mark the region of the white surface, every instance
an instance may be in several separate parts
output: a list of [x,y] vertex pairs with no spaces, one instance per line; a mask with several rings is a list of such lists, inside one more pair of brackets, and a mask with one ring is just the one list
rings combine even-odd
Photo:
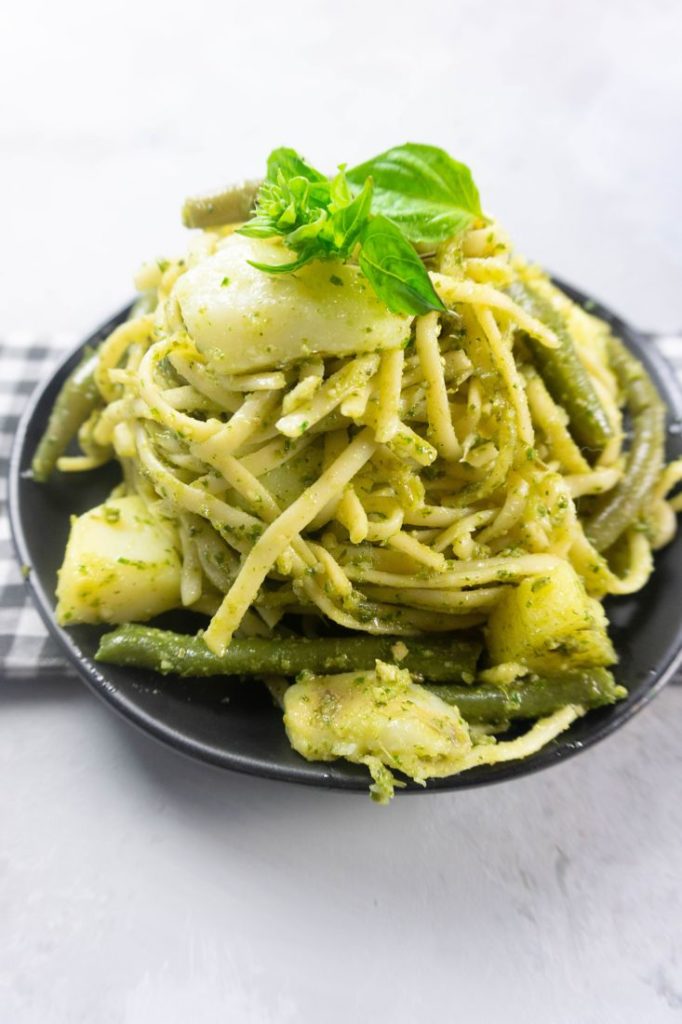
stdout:
[[[484,791],[398,800],[384,810],[359,797],[310,791],[225,774],[191,763],[139,735],[77,685],[1,685],[0,690],[0,1021],[4,1024],[180,1024],[448,1020],[673,1022],[682,1018],[682,800],[682,689],[670,690],[625,730],[595,750],[544,775]],[[139,260],[182,245],[176,212],[185,192],[258,170],[272,144],[293,144],[323,166],[364,156],[405,137],[439,142],[473,165],[487,206],[503,219],[522,248],[648,328],[682,327],[680,288],[682,222],[679,198],[682,9],[678,0],[538,2],[300,3],[6,3],[0,16],[0,167],[3,237],[0,253],[0,329],[86,331],[128,297],[130,276]]]

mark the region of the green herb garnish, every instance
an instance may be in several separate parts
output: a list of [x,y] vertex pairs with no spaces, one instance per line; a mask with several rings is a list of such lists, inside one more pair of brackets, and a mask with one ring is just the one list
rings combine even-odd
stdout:
[[468,168],[437,147],[409,143],[390,150],[348,171],[342,165],[334,178],[328,178],[287,147],[274,150],[268,159],[266,178],[258,193],[254,216],[239,231],[246,236],[259,238],[280,237],[297,258],[282,265],[251,263],[264,272],[282,274],[294,272],[313,260],[337,259],[345,261],[354,256],[378,296],[393,313],[416,314],[445,309],[413,244],[433,244],[464,231],[476,217],[482,217],[478,193]]
[[466,229],[476,217],[482,217],[479,194],[468,167],[456,161],[440,148],[422,144],[408,143],[389,150],[348,171],[347,177],[351,184],[359,187],[370,176],[374,184],[372,210],[391,219],[412,242],[438,243]]
[[280,265],[252,264],[259,269],[273,273],[287,273],[292,272],[314,259],[337,258],[343,260],[348,259],[368,219],[373,185],[369,180],[354,198],[342,169],[333,179],[328,179],[306,164],[292,149],[278,149],[269,155],[266,180],[258,193],[255,216],[240,229],[240,233],[252,237],[262,238],[280,236],[298,257],[294,262]]
[[[443,310],[444,306],[434,290],[425,268],[411,244],[397,226],[385,216],[378,215],[371,218],[363,234],[362,245],[359,255],[360,268],[369,280],[374,290],[392,312],[407,314],[428,312],[433,309]],[[429,300],[431,292],[435,301]]]

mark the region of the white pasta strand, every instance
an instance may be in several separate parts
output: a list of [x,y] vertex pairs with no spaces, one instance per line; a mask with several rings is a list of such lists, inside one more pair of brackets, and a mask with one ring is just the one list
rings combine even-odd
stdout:
[[557,348],[559,343],[553,331],[534,318],[530,316],[506,295],[489,285],[477,284],[470,281],[459,281],[449,276],[432,272],[431,276],[439,296],[448,304],[463,303],[500,310],[505,313],[524,330],[549,348]]
[[375,424],[375,437],[378,442],[385,443],[391,440],[399,428],[399,412],[404,360],[404,349],[396,349],[383,354],[378,376],[379,406]]
[[345,397],[355,390],[364,386],[375,373],[379,364],[379,356],[371,354],[359,357],[344,367],[331,377],[318,389],[309,405],[300,408],[279,419],[276,425],[279,431],[289,437],[298,437],[339,405]]
[[429,421],[431,439],[439,455],[447,460],[456,460],[462,451],[455,433],[449,406],[442,359],[438,343],[438,337],[440,329],[437,313],[433,312],[418,318],[416,330],[416,347],[424,379],[427,385],[426,399]]
[[534,435],[528,403],[522,378],[517,368],[511,348],[505,341],[490,309],[483,308],[474,306],[476,316],[488,339],[494,363],[508,391],[510,401],[516,413],[519,441],[527,447],[532,447],[534,443]]

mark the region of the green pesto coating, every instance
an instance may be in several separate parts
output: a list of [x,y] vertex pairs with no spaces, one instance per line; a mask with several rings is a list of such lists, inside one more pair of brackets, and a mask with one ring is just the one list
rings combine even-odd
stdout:
[[139,625],[124,625],[101,637],[96,659],[103,662],[144,668],[161,673],[193,677],[229,675],[277,675],[294,676],[305,670],[318,674],[374,669],[376,660],[399,664],[415,675],[434,682],[463,682],[474,678],[482,644],[478,640],[463,638],[404,639],[408,654],[399,662],[392,651],[398,638],[366,636],[335,638],[235,638],[222,657],[213,654],[201,638]]
[[609,345],[609,355],[612,368],[626,397],[626,404],[631,420],[632,437],[622,480],[601,502],[596,511],[587,522],[585,532],[591,543],[600,551],[608,549],[637,518],[661,471],[664,461],[665,439],[665,408],[654,384],[641,362],[631,355],[621,342],[611,338]]
[[182,220],[185,227],[202,229],[243,222],[250,217],[257,192],[261,182],[257,180],[248,180],[237,185],[231,186],[221,191],[200,196],[188,198],[183,205]]
[[559,348],[550,349],[529,335],[524,336],[532,355],[533,360],[551,396],[568,413],[570,430],[574,439],[579,445],[592,450],[602,450],[613,436],[613,428],[577,352],[564,320],[551,303],[525,282],[516,282],[509,287],[507,294],[528,313],[553,330],[559,340]]
[[528,719],[546,716],[567,705],[580,705],[589,709],[610,704],[626,696],[627,690],[616,684],[610,672],[603,668],[587,668],[546,676],[533,676],[503,687],[485,683],[472,686],[428,686],[431,691],[441,697],[446,703],[456,705],[467,722],[502,722],[514,719]]
[[65,381],[57,397],[50,414],[47,427],[37,447],[32,463],[33,478],[41,483],[47,480],[55,467],[58,459],[64,454],[70,442],[76,435],[80,427],[90,415],[101,399],[94,378],[94,372],[98,357],[94,350],[87,346],[81,360]]

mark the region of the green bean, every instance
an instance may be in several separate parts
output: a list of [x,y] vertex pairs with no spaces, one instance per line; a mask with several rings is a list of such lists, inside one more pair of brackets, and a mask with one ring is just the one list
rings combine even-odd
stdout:
[[508,288],[509,296],[531,315],[552,329],[559,339],[559,348],[550,349],[528,335],[525,338],[536,365],[551,396],[568,414],[571,433],[577,443],[589,449],[601,450],[613,436],[613,428],[577,352],[563,317],[554,309],[551,303],[526,283],[518,281]]
[[[371,670],[377,659],[395,663],[392,639],[369,636],[313,639],[289,637],[234,639],[222,658],[211,653],[201,638],[139,625],[123,625],[102,637],[96,657],[97,661],[188,677],[203,677],[233,675],[264,676],[294,676],[305,670],[320,673]],[[408,653],[398,664],[427,681],[426,688],[448,703],[456,705],[469,722],[494,722],[544,716],[568,704],[579,704],[589,709],[612,703],[626,695],[626,689],[616,685],[610,672],[602,668],[583,669],[545,677],[532,677],[501,688],[489,683],[453,685],[453,681],[474,678],[480,644],[475,640],[434,638],[407,641]]]
[[141,667],[164,674],[198,677],[229,675],[277,675],[294,676],[304,670],[323,673],[374,669],[376,659],[397,663],[416,675],[437,682],[456,682],[474,678],[481,645],[477,640],[461,638],[406,640],[407,655],[398,662],[394,653],[396,639],[370,636],[316,639],[279,637],[271,639],[258,637],[234,639],[222,657],[212,654],[201,638],[138,625],[124,625],[102,637],[96,657],[98,661],[127,666]]
[[586,523],[585,532],[591,543],[600,551],[608,549],[638,516],[646,499],[659,476],[664,460],[665,434],[665,407],[653,382],[642,364],[617,339],[611,339],[609,345],[610,362],[626,398],[626,406],[631,418],[632,438],[622,479],[610,494],[605,496],[597,510]]
[[57,397],[50,414],[47,427],[38,445],[32,463],[33,478],[39,482],[46,482],[56,465],[57,461],[65,452],[70,442],[76,435],[80,427],[90,415],[100,400],[100,396],[94,378],[94,371],[98,356],[93,349],[86,347],[81,360],[65,381]]
[[258,189],[262,183],[257,180],[248,180],[237,185],[231,186],[219,192],[188,198],[183,205],[182,216],[183,224],[189,228],[207,228],[246,221],[250,215]]
[[497,722],[515,719],[543,717],[568,704],[576,704],[590,709],[610,704],[626,696],[627,692],[624,687],[616,685],[611,673],[601,667],[567,672],[548,677],[532,677],[527,680],[522,679],[504,688],[486,683],[469,686],[427,686],[429,690],[442,698],[446,703],[456,705],[467,722]]

